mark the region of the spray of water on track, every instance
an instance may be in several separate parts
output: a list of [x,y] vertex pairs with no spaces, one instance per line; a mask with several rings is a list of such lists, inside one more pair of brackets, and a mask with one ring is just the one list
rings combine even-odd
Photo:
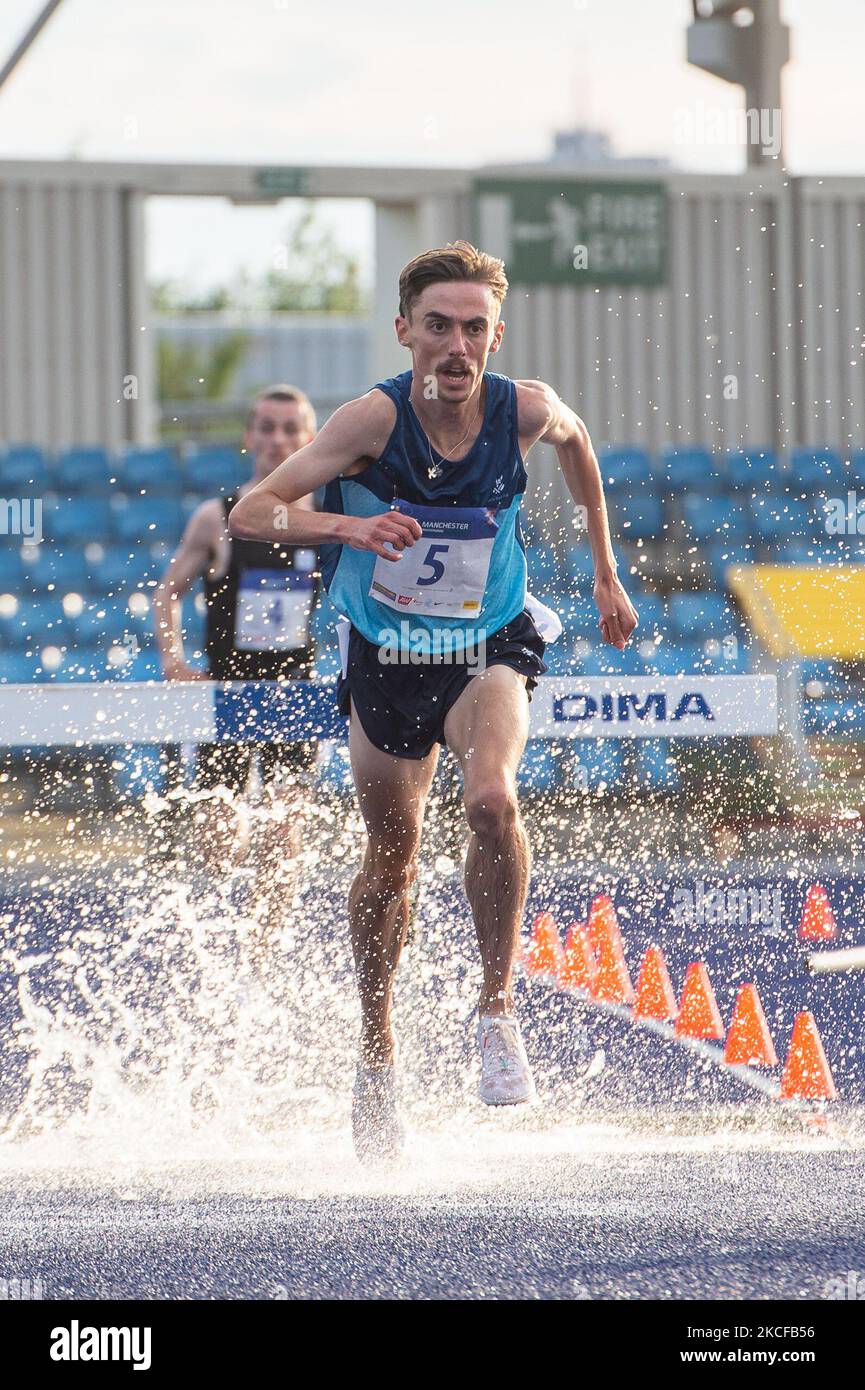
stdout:
[[[170,865],[160,871],[148,855],[105,878],[94,895],[90,872],[48,885],[41,896],[28,896],[4,922],[5,966],[14,980],[13,1024],[6,1046],[0,1137],[0,1178],[23,1172],[50,1185],[62,1172],[90,1173],[95,1183],[135,1193],[170,1171],[173,1186],[307,1193],[410,1188],[528,1180],[530,1169],[564,1154],[593,1164],[659,1150],[803,1145],[814,1141],[763,1116],[755,1128],[720,1113],[687,1122],[658,1113],[612,1117],[590,1107],[583,1082],[568,1075],[553,1055],[538,1068],[541,1106],[488,1112],[477,1101],[472,1017],[480,975],[471,917],[461,889],[459,857],[434,851],[422,863],[414,929],[400,969],[396,1013],[410,1142],[408,1161],[398,1173],[365,1174],[352,1158],[348,1111],[359,1027],[344,900],[364,843],[358,815],[338,816],[324,804],[308,806],[301,854],[293,869],[256,863],[205,882]],[[283,911],[263,936],[254,892],[262,874],[281,889]],[[261,821],[272,813],[263,803],[252,812]]]

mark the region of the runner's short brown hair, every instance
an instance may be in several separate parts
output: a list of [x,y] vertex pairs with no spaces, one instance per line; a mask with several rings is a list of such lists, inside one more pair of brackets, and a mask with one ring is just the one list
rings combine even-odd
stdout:
[[504,270],[504,262],[479,250],[467,241],[459,240],[444,247],[427,251],[415,257],[403,269],[399,278],[399,311],[401,316],[409,318],[414,304],[426,288],[433,283],[447,281],[468,281],[489,285],[499,308],[507,292],[508,283]]
[[307,425],[310,432],[314,432],[316,428],[316,416],[312,403],[306,393],[299,388],[289,384],[277,384],[261,390],[254,398],[247,416],[247,429],[251,428],[254,422],[256,408],[259,403],[269,400],[274,400],[288,402],[295,402],[301,406],[306,417]]

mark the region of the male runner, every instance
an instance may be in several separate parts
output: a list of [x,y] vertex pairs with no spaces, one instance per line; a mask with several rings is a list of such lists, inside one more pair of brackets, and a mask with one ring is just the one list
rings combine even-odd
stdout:
[[[554,616],[526,596],[526,557],[517,513],[526,484],[525,456],[538,439],[554,445],[571,494],[587,511],[600,629],[606,642],[623,649],[638,619],[616,575],[599,469],[585,426],[547,384],[512,380],[485,370],[489,354],[498,351],[505,328],[498,314],[508,286],[501,262],[461,241],[415,257],[400,273],[397,338],[411,352],[412,368],[336,410],[313,442],[240,500],[228,522],[235,537],[273,539],[275,509],[290,505],[288,535],[297,544],[322,543],[322,578],[337,609],[351,622],[341,634],[343,677],[338,686],[339,709],[350,716],[350,759],[368,839],[362,867],[349,892],[349,913],[362,1013],[361,1050],[354,1093],[353,1126],[360,1157],[397,1155],[403,1136],[396,1099],[391,1003],[393,980],[405,934],[424,811],[441,744],[449,746],[461,765],[470,838],[464,878],[484,965],[477,1034],[482,1057],[481,1099],[491,1105],[523,1103],[534,1097],[534,1083],[513,1010],[512,973],[528,886],[530,850],[518,810],[515,775],[526,742],[531,691],[545,669],[543,632],[561,631]],[[300,496],[327,484],[322,512],[313,515],[294,508]]]
[[[193,513],[153,601],[156,636],[164,675],[170,680],[286,679],[311,676],[315,654],[308,621],[318,593],[317,554],[313,545],[295,545],[285,534],[263,541],[232,539],[226,521],[238,498],[259,485],[314,438],[316,423],[312,405],[305,393],[290,385],[276,385],[258,393],[250,408],[243,442],[253,461],[252,478],[233,496],[205,500]],[[249,837],[235,800],[245,789],[256,749],[272,817],[263,835],[262,853],[277,855],[280,863],[299,851],[300,819],[295,813],[305,774],[315,765],[315,745],[288,742],[283,744],[201,744],[197,752],[195,787],[210,794],[202,799],[196,811],[203,820],[202,846],[208,867],[216,872],[249,848]],[[185,658],[181,622],[181,598],[199,578],[203,578],[206,604],[205,652],[208,670],[190,667]],[[295,501],[298,508],[312,510],[313,497],[304,494]]]

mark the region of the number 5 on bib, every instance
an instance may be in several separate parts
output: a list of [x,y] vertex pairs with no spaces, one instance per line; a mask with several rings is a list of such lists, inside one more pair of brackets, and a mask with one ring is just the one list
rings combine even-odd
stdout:
[[494,508],[422,507],[397,499],[394,508],[418,521],[422,532],[421,538],[402,552],[395,562],[377,556],[369,596],[395,609],[442,617],[477,617],[481,610],[493,546],[498,527]]

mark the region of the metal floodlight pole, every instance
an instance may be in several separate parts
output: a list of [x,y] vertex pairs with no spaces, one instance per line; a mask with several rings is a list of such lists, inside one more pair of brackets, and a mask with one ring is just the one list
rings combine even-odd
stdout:
[[[790,56],[789,27],[781,21],[780,0],[693,0],[694,21],[687,30],[687,57],[689,62],[728,82],[742,86],[745,92],[745,108],[750,120],[767,121],[779,124],[773,143],[779,165],[784,164],[781,137],[781,74]],[[765,138],[750,137],[746,143],[748,166],[757,166],[774,162]]]
[[10,57],[0,70],[0,89],[6,81],[23,58],[47,22],[63,0],[49,0],[23,37]]

